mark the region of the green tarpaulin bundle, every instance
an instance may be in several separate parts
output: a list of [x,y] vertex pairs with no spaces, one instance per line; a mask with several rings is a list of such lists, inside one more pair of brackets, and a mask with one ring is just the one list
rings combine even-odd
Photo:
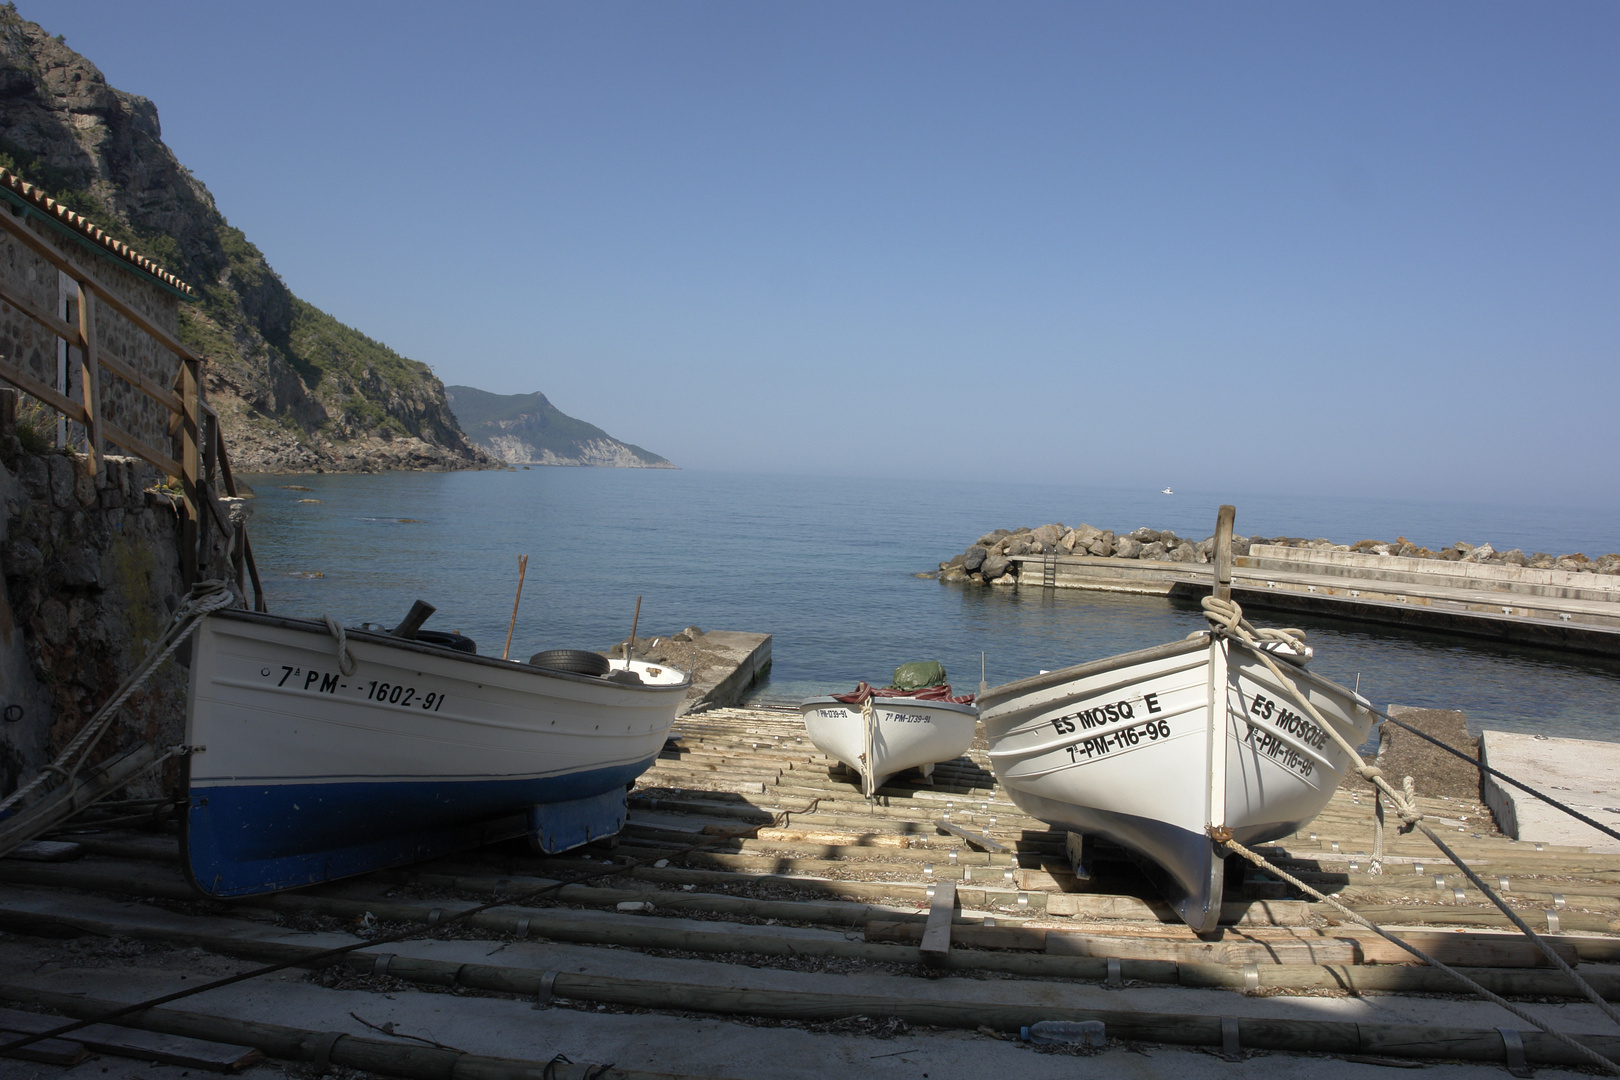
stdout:
[[938,661],[916,661],[902,664],[894,670],[892,688],[902,690],[914,690],[947,683],[946,669]]

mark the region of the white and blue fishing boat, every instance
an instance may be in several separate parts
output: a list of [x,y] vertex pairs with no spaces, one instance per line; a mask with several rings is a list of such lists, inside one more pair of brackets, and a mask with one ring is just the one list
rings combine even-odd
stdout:
[[558,852],[615,835],[625,823],[627,787],[655,761],[691,682],[683,672],[655,665],[574,653],[599,665],[596,674],[478,656],[456,634],[410,635],[350,629],[336,635],[333,623],[229,610],[208,615],[196,632],[187,719],[189,808],[183,818],[184,869],[200,891],[215,898],[253,895],[345,877],[525,835],[539,852]]
[[[1371,703],[1356,692],[1304,669],[1311,655],[1300,640],[1253,643],[1210,630],[1164,645],[1042,673],[980,693],[979,702],[996,780],[1024,812],[1073,834],[1068,846],[1077,876],[1086,877],[1085,837],[1100,837],[1126,848],[1182,919],[1198,932],[1214,931],[1221,920],[1225,862],[1215,837],[1223,834],[1250,846],[1293,834],[1320,814],[1348,771],[1359,764],[1309,714],[1313,710],[1352,747],[1367,739],[1376,719]],[[1214,595],[1230,599],[1232,507],[1223,505],[1217,526]]]

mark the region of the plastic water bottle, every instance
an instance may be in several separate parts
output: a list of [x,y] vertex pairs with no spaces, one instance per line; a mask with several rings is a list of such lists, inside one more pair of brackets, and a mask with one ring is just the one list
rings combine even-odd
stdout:
[[1049,1044],[1073,1044],[1100,1048],[1106,1045],[1105,1023],[1098,1020],[1082,1021],[1043,1021],[1020,1029],[1020,1037],[1025,1041]]

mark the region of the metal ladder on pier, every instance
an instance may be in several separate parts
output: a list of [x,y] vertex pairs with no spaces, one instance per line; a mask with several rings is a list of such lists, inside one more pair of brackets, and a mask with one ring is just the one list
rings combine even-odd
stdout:
[[1044,553],[1042,584],[1043,589],[1048,588],[1055,588],[1057,576],[1057,555],[1055,551]]

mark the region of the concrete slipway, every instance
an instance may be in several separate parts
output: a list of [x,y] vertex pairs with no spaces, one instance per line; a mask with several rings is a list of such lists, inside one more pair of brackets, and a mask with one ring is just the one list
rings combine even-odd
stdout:
[[[1128,863],[1108,862],[1088,889],[1063,872],[1060,837],[1017,811],[993,785],[981,750],[938,768],[934,785],[893,782],[872,805],[805,740],[796,713],[734,707],[689,715],[631,796],[632,819],[619,844],[542,860],[513,845],[306,890],[229,904],[199,902],[180,876],[173,835],[112,822],[72,836],[78,855],[62,863],[0,859],[0,997],[81,1015],[108,1001],[130,1002],[331,944],[366,944],[340,967],[287,970],[168,1005],[188,1013],[307,1030],[287,1063],[253,1066],[252,1075],[307,1070],[323,1053],[339,1072],[366,1071],[374,1043],[416,1048],[413,1069],[368,1067],[392,1075],[491,1080],[488,1057],[524,1059],[534,1080],[559,1052],[573,1062],[616,1066],[604,1080],[656,1075],[788,1079],[856,1069],[866,1076],[965,1080],[1014,1071],[1039,1079],[1095,1070],[1128,1077],[1224,1076],[1237,1067],[1218,1056],[1222,1017],[1235,1022],[1249,1074],[1359,1076],[1421,1061],[1437,1076],[1477,1075],[1505,1060],[1500,1028],[1529,1027],[1498,1007],[1434,991],[1449,987],[1373,936],[1251,874],[1226,898],[1233,923],[1204,941],[1174,922]],[[1385,875],[1369,875],[1370,799],[1345,788],[1311,828],[1268,849],[1272,858],[1572,1032],[1604,1037],[1603,1049],[1620,1052],[1620,1029],[1580,1000],[1420,838],[1392,837]],[[1496,833],[1478,802],[1426,797],[1422,805],[1476,868],[1507,885],[1509,898],[1607,997],[1620,998],[1620,856],[1511,840]],[[1007,1037],[1035,1019],[1104,1016],[1111,1041],[1088,1061],[1036,1050]],[[73,1067],[0,1061],[0,1078],[58,1076],[169,1080],[198,1068],[133,1063],[103,1054]],[[1354,1048],[1332,1056],[1289,1052],[1306,1039],[1330,1037]],[[501,897],[508,902],[468,921],[447,921],[459,911]],[[368,945],[382,931],[420,929],[412,940]],[[945,926],[949,944],[926,953],[918,939]],[[558,1063],[551,1080],[583,1080],[583,1069]],[[578,882],[538,898],[523,893],[560,880]],[[1524,1035],[1533,1057],[1546,1049],[1544,1036]],[[955,895],[957,908],[934,915],[939,897]]]

